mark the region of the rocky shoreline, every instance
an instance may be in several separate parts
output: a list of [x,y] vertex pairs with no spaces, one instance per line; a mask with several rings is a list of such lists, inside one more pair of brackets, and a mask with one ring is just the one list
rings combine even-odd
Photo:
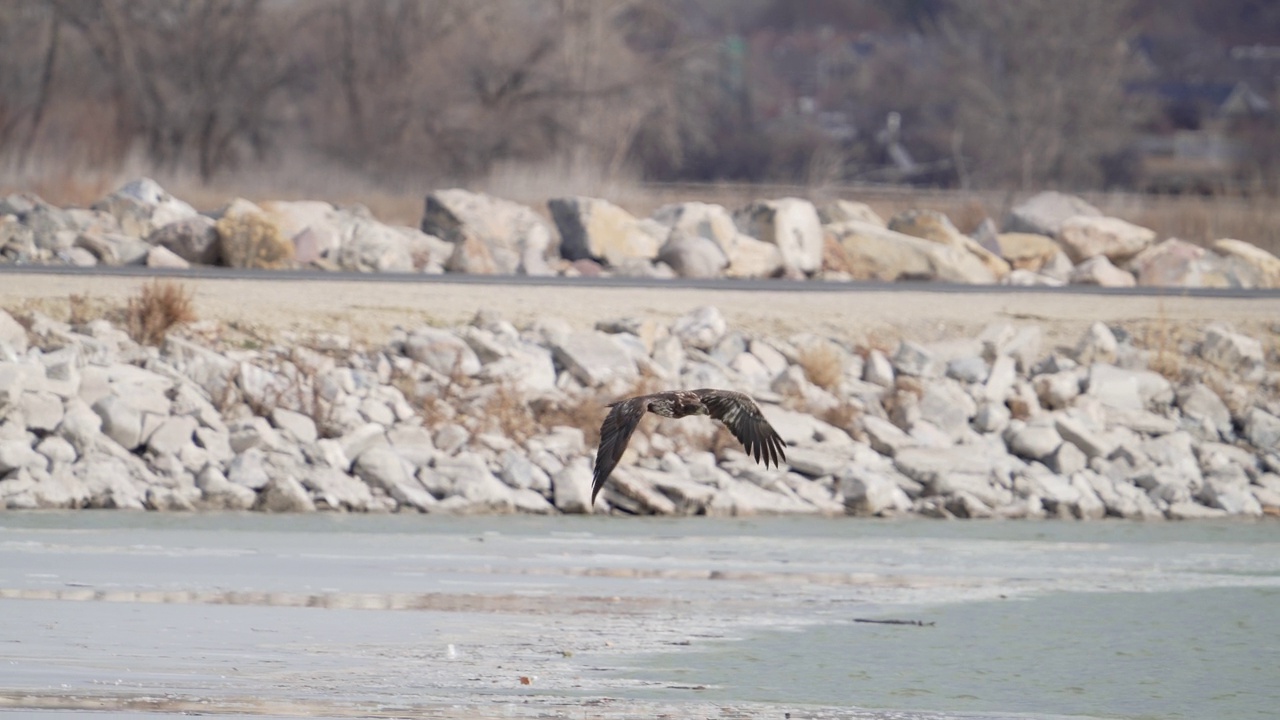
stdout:
[[643,219],[604,199],[587,197],[552,198],[540,209],[458,188],[428,192],[419,228],[380,223],[364,206],[340,207],[321,201],[233,201],[203,214],[150,179],[141,177],[85,208],[59,208],[28,192],[0,197],[0,263],[91,267],[129,265],[165,268],[216,265],[240,268],[311,268],[365,272],[709,278],[790,278],[837,282],[853,280],[915,280],[1026,286],[1096,285],[1112,287],[1280,288],[1280,258],[1242,239],[1215,238],[1204,247],[1107,215],[1077,196],[1044,191],[1016,205],[999,222],[987,217],[967,235],[940,211],[911,209],[886,220],[865,203],[842,199],[818,204],[799,198],[760,199],[736,209],[700,202],[669,203]]
[[[1275,347],[1219,323],[1153,344],[1098,322],[1072,347],[1049,347],[1037,324],[992,324],[975,337],[876,347],[816,335],[768,336],[731,328],[717,308],[708,305],[668,323],[628,316],[583,330],[549,317],[520,328],[489,312],[460,327],[405,327],[381,344],[363,344],[336,333],[246,340],[212,321],[176,327],[150,346],[133,339],[120,319],[55,319],[37,310],[0,312],[0,502],[7,508],[503,513],[755,514],[796,513],[947,517],[1179,519],[1280,514],[1280,382]],[[646,420],[594,509],[588,505],[592,457],[605,403],[634,392],[705,385],[751,392],[790,447],[781,470],[762,469],[711,422]]]

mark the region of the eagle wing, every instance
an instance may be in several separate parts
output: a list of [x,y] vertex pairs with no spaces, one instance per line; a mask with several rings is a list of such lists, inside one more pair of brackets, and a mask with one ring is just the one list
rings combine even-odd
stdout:
[[592,498],[593,504],[604,483],[620,460],[626,449],[630,438],[646,411],[648,396],[637,396],[610,405],[611,409],[602,424],[593,477]]
[[707,408],[710,416],[722,422],[743,445],[749,455],[753,456],[757,462],[763,462],[767,468],[771,461],[776,468],[781,461],[785,461],[785,443],[764,417],[758,405],[747,395],[732,391],[716,389],[699,389],[693,391]]

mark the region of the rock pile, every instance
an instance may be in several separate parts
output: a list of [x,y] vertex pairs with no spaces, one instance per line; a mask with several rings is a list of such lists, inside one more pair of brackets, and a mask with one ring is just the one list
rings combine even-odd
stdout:
[[935,517],[1192,518],[1280,513],[1280,382],[1274,348],[1219,324],[1168,347],[1145,348],[1125,332],[1097,323],[1071,348],[1046,348],[1038,325],[992,325],[975,338],[928,344],[903,341],[893,347],[852,347],[821,336],[759,337],[729,327],[715,307],[703,307],[667,325],[626,317],[584,331],[549,318],[522,329],[484,312],[464,327],[400,330],[382,347],[360,347],[343,336],[285,337],[261,344],[237,341],[209,323],[170,333],[159,347],[140,345],[106,319],[73,326],[34,311],[16,318],[0,310],[0,506],[11,508],[249,509],[279,511],[588,513],[593,448],[605,403],[629,393],[661,387],[730,387],[753,394],[790,447],[782,469],[761,468],[711,422],[646,420],[602,495],[598,508],[640,514],[846,513],[864,515],[918,514]]
[[366,272],[621,276],[913,280],[1004,284],[1280,288],[1280,258],[1239,239],[1219,239],[1208,249],[1105,215],[1079,198],[1048,191],[1015,206],[1001,228],[987,219],[972,237],[959,231],[945,214],[913,209],[885,221],[864,204],[841,199],[818,207],[797,197],[756,201],[735,211],[714,204],[690,202],[662,206],[649,218],[639,218],[606,200],[584,197],[556,198],[547,203],[547,220],[532,208],[479,193],[450,188],[428,194],[419,228],[391,226],[376,221],[366,209],[309,201],[252,203],[239,198],[206,216],[170,194],[146,177],[129,183],[87,209],[59,209],[28,193],[0,198],[0,262],[123,265],[180,268],[195,264],[259,268],[307,267]]

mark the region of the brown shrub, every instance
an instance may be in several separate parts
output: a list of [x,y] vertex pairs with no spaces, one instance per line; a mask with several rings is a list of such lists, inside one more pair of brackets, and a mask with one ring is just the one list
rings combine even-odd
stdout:
[[88,294],[82,294],[74,293],[68,296],[69,314],[68,322],[73,325],[82,325],[87,323],[93,319],[94,309],[94,304],[91,298]]
[[276,269],[293,265],[294,251],[291,241],[283,237],[278,227],[269,220],[253,212],[241,212],[223,216],[215,225],[224,262],[231,267],[243,268]]
[[138,295],[129,299],[125,313],[126,329],[131,338],[140,343],[157,346],[174,326],[195,321],[197,317],[192,306],[193,295],[177,283],[157,280],[142,286]]
[[829,391],[834,391],[839,386],[844,374],[844,365],[843,358],[838,349],[828,343],[820,342],[805,346],[799,351],[797,360],[805,375],[808,380],[818,386]]
[[528,402],[517,387],[507,382],[501,382],[491,389],[482,406],[482,415],[490,427],[518,443],[522,443],[535,434],[538,429],[538,423]]

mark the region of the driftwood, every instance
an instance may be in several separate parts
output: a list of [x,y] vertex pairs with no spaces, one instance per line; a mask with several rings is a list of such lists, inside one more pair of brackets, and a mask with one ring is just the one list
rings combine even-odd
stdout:
[[931,627],[936,625],[936,622],[932,621],[927,622],[918,620],[882,619],[854,618],[854,622],[863,623],[888,624],[895,625],[906,625],[924,627]]

